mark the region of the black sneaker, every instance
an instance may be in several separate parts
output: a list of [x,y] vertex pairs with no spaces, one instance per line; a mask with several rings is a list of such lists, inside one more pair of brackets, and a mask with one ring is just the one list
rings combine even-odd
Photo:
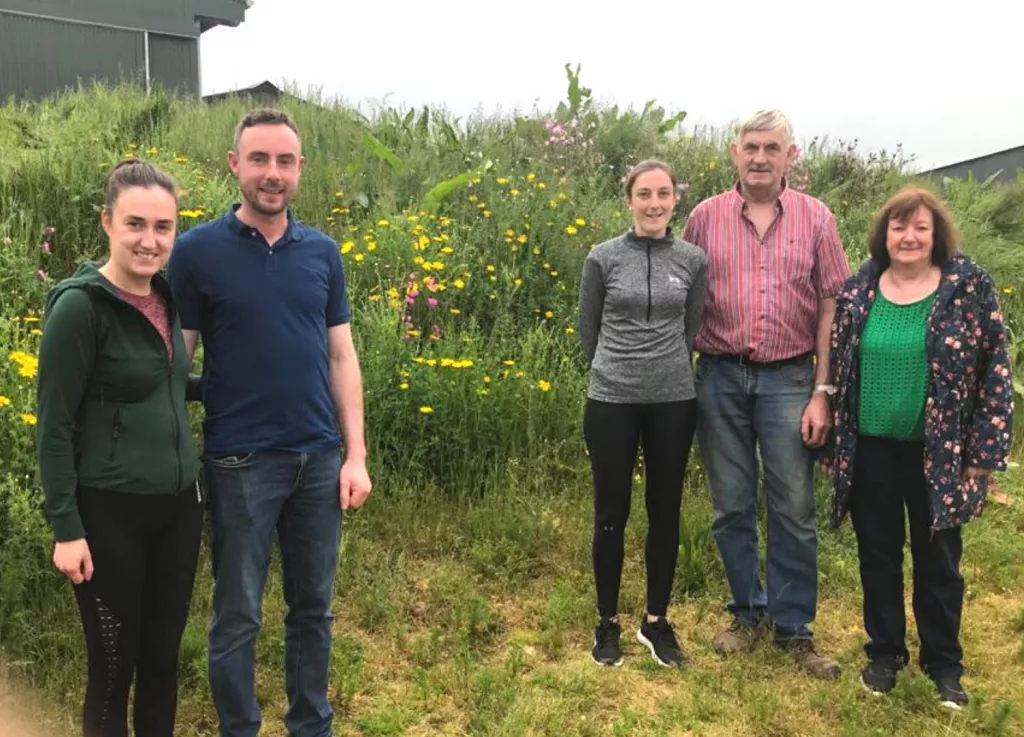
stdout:
[[592,651],[592,657],[597,665],[608,666],[619,666],[623,663],[620,641],[621,628],[617,620],[602,617],[595,631],[595,641]]
[[637,633],[637,639],[649,649],[655,660],[663,666],[678,667],[683,665],[685,659],[674,633],[672,626],[664,617],[660,617],[654,622],[649,622],[646,617]]
[[875,695],[883,695],[888,693],[895,687],[898,673],[904,666],[900,657],[892,655],[879,655],[869,661],[867,665],[863,670],[861,676],[862,685],[871,693]]
[[969,700],[967,693],[962,688],[959,675],[949,675],[935,679],[935,683],[938,690],[941,705],[950,709],[959,710],[968,704]]

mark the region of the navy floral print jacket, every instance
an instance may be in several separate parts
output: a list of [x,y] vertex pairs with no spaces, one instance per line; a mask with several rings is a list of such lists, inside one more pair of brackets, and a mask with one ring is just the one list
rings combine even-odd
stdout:
[[[1007,339],[993,281],[987,271],[959,252],[945,265],[929,322],[926,347],[931,373],[925,409],[925,446],[923,462],[928,484],[931,529],[940,530],[963,525],[981,515],[986,500],[988,478],[967,479],[964,474],[968,466],[1005,471],[1011,442],[1014,401]],[[820,457],[831,478],[833,488],[830,519],[833,529],[840,526],[849,508],[858,431],[859,380],[859,341],[878,290],[880,270],[871,260],[847,281],[839,296],[831,333],[830,366],[837,392],[832,397],[833,432]]]

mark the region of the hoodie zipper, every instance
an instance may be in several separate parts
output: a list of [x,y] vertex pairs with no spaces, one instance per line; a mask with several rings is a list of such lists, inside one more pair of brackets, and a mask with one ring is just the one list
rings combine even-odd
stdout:
[[647,322],[649,323],[651,319],[652,293],[651,282],[651,246],[649,242],[647,244]]
[[[171,427],[175,450],[175,494],[180,494],[183,474],[180,447],[180,436],[177,410],[174,403],[173,384],[173,364],[171,355],[162,337],[157,329],[147,317],[134,307],[125,303],[147,326],[156,339],[165,358],[167,366],[168,392],[168,399],[170,407]],[[173,325],[175,306],[173,302],[173,296],[160,294],[166,297],[166,306],[169,318],[172,322],[171,329],[171,338],[173,342]],[[119,435],[120,431],[119,409],[115,427],[115,438]]]
[[116,460],[116,455],[119,442],[119,438],[121,433],[121,408],[117,407],[114,412],[112,433],[113,439],[110,457],[110,461],[112,462]]

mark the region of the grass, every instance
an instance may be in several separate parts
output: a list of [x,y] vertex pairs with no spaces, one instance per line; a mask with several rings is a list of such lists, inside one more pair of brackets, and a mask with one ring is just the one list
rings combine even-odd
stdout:
[[[434,505],[434,489],[387,491],[347,519],[338,582],[330,698],[338,737],[405,735],[735,735],[1014,735],[1024,728],[1024,587],[1024,506],[1024,474],[1016,468],[998,479],[1014,504],[991,504],[984,517],[966,528],[963,569],[967,582],[963,633],[971,706],[959,714],[938,707],[931,684],[915,664],[902,674],[897,689],[887,698],[870,697],[858,683],[864,641],[853,538],[848,525],[836,532],[822,528],[822,590],[815,632],[820,648],[840,660],[844,674],[838,682],[819,683],[799,671],[789,658],[764,641],[752,653],[723,660],[712,651],[711,638],[728,621],[722,606],[727,594],[716,551],[702,547],[688,564],[702,576],[689,593],[677,592],[669,612],[691,664],[681,672],[657,666],[633,637],[644,603],[643,539],[645,516],[638,487],[628,530],[622,601],[626,663],[619,669],[598,669],[589,656],[594,620],[592,579],[589,566],[590,500],[582,486],[539,496],[490,495],[474,503]],[[210,611],[210,581],[206,552],[184,643],[179,735],[197,737],[217,734],[205,674],[205,633]],[[257,660],[257,688],[267,737],[284,736],[283,605],[276,559],[268,586]],[[76,648],[77,621],[69,616],[64,636],[51,644],[54,667],[42,684],[63,694],[50,735],[71,721],[81,681],[77,657],[61,667],[58,652]],[[685,500],[684,518],[697,526],[708,519],[709,501],[694,487]],[[909,648],[916,658],[917,637],[911,616],[908,625]]]

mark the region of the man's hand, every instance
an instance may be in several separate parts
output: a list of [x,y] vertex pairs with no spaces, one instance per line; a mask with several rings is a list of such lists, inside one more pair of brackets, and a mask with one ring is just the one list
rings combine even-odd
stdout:
[[57,569],[67,576],[75,585],[91,580],[94,570],[91,554],[86,539],[81,538],[76,540],[56,543],[53,557],[53,561]]
[[357,509],[361,507],[371,492],[372,486],[365,463],[365,461],[352,460],[346,460],[341,469],[340,476],[340,499],[341,507],[344,511],[350,508]]
[[801,421],[801,436],[805,445],[814,448],[818,448],[825,444],[831,425],[828,400],[825,394],[816,391],[812,396],[803,413]]

